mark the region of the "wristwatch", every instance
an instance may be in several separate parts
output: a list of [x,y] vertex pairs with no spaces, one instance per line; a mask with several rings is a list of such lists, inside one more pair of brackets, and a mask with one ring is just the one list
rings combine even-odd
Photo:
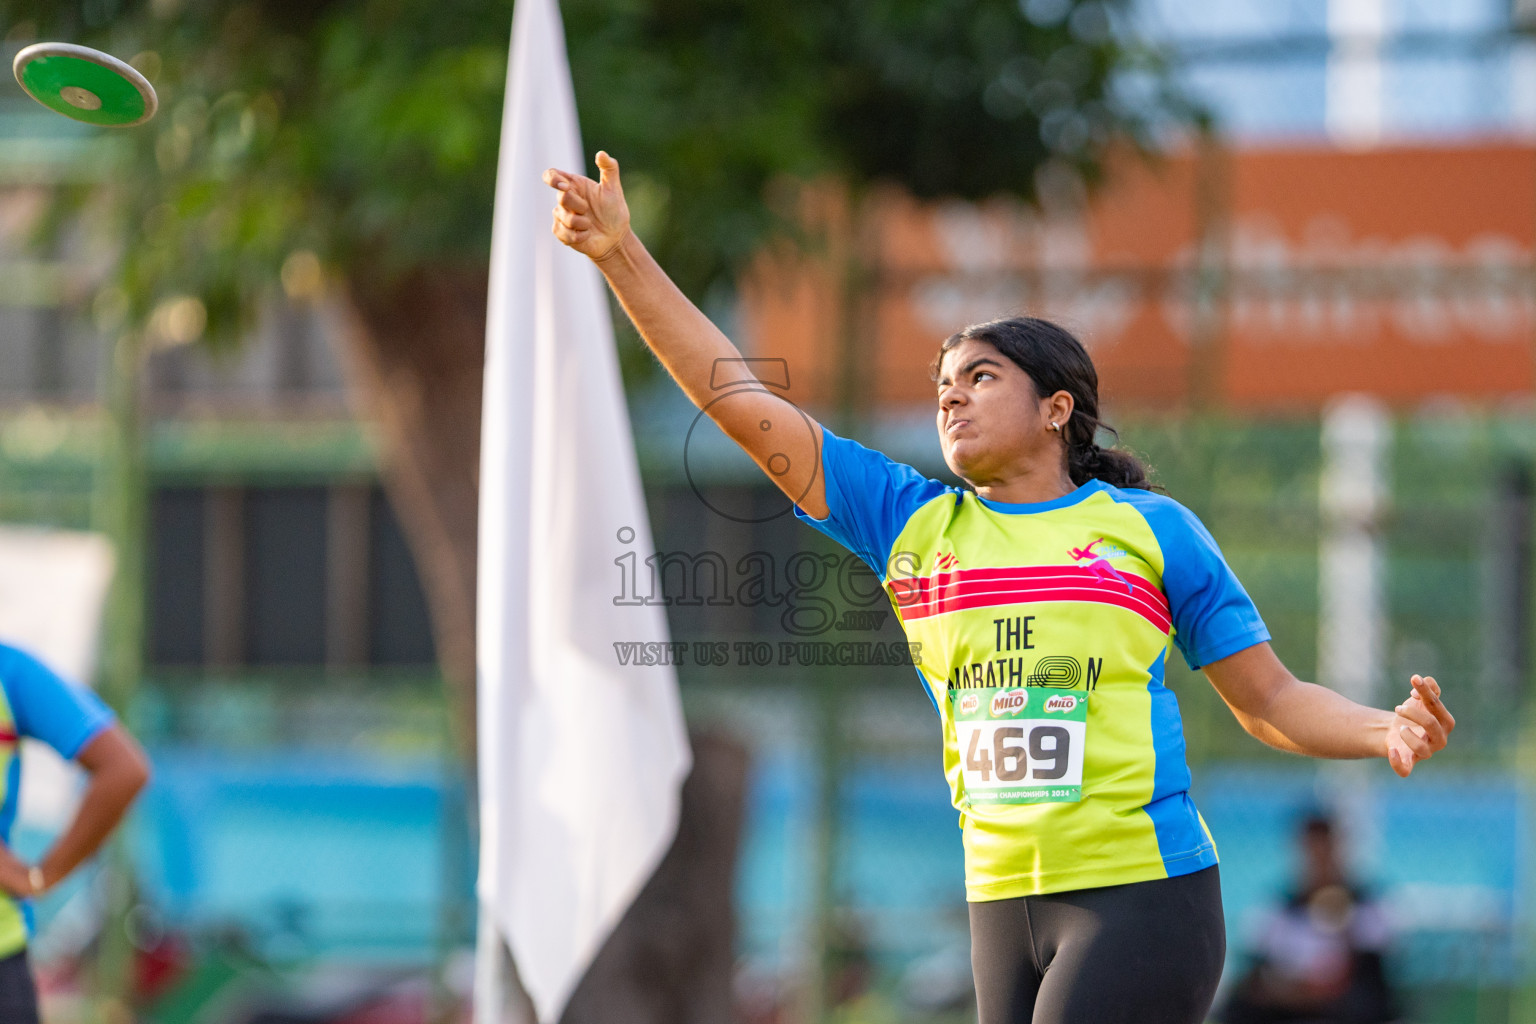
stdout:
[[33,865],[28,870],[27,876],[31,891],[34,896],[39,895],[46,889],[47,885],[45,875],[40,865]]

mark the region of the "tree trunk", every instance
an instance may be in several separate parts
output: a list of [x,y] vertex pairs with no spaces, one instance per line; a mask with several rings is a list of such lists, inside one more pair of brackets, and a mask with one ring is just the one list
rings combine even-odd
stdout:
[[559,1024],[727,1024],[734,1019],[732,984],[735,952],[733,902],[738,842],[744,811],[748,761],[746,750],[739,742],[721,735],[695,734],[691,736],[695,764],[683,787],[677,836],[663,861],[615,930],[575,992]]
[[342,309],[342,354],[357,412],[379,429],[384,483],[414,558],[429,608],[439,664],[448,690],[455,738],[469,766],[475,764],[475,622],[479,447],[488,276],[484,269],[420,269],[392,282],[352,279]]
[[[428,601],[439,660],[453,709],[459,744],[473,779],[475,731],[475,622],[479,447],[487,277],[483,270],[419,270],[396,282],[351,281],[341,312],[343,357],[356,411],[379,428],[385,485],[409,543]],[[739,743],[719,736],[694,736],[694,767],[683,788],[678,835],[663,861],[609,939],[573,998],[561,1024],[724,1024],[732,1018],[731,982],[734,958],[733,883],[745,796],[747,757]]]

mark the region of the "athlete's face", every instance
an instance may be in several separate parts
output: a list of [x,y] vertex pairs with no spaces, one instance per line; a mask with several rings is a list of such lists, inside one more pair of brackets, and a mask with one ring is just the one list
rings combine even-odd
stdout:
[[1065,391],[1041,399],[1029,374],[987,342],[969,338],[945,353],[939,367],[937,427],[946,463],[955,474],[974,486],[995,486],[1024,475],[1041,472],[1053,473],[1064,467],[1064,449],[1060,433],[1051,429],[1051,423],[1064,424],[1071,415],[1072,399]]

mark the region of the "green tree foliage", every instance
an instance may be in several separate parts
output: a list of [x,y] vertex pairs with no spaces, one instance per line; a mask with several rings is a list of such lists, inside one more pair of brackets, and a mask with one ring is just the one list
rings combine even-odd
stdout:
[[[211,339],[236,338],[281,282],[300,292],[313,275],[309,252],[348,279],[388,284],[415,267],[483,266],[487,255],[511,3],[455,0],[0,0],[0,27],[14,43],[47,37],[95,45],[137,62],[162,93],[162,114],[124,139],[124,157],[96,188],[71,194],[94,228],[121,246],[107,309],[130,323],[149,323],[176,295],[201,299],[205,312],[158,326],[181,334],[202,326]],[[562,4],[586,145],[607,148],[623,160],[642,233],[687,290],[696,296],[739,269],[777,225],[773,183],[828,176],[855,185],[888,178],[923,196],[1031,195],[1037,168],[1052,159],[1093,176],[1104,147],[1113,137],[1143,137],[1151,120],[1179,114],[1152,62],[1124,39],[1119,3],[1087,0],[568,0]],[[1120,98],[1115,77],[1129,70],[1155,85],[1135,104]]]

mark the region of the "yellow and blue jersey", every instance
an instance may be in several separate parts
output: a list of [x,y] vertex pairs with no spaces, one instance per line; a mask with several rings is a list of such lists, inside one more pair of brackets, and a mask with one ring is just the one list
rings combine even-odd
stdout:
[[[115,722],[113,714],[94,693],[64,681],[35,658],[15,648],[0,644],[0,786],[0,840],[9,846],[16,816],[21,778],[20,739],[31,738],[45,743],[67,759],[73,759],[90,741]],[[28,902],[15,900],[0,891],[0,958],[11,956],[25,947],[32,927],[32,910]]]
[[981,901],[1113,885],[1191,873],[1217,863],[1216,846],[1188,793],[1190,778],[1177,699],[1164,682],[1167,653],[1176,646],[1193,669],[1269,639],[1267,628],[1206,529],[1190,511],[1164,495],[1092,481],[1055,500],[1032,504],[1001,504],[922,476],[916,470],[826,431],[822,451],[829,515],[823,521],[796,514],[861,557],[878,574],[911,643],[922,684],[942,721],[944,768],[962,827],[968,900]]

